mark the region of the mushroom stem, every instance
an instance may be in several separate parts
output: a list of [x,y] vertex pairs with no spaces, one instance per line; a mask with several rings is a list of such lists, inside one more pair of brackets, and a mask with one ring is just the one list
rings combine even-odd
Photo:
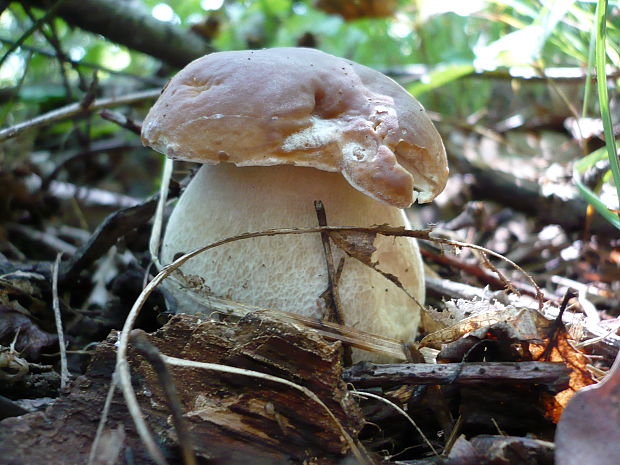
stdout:
[[[354,189],[340,174],[295,166],[239,167],[229,164],[203,165],[182,196],[170,217],[162,247],[162,264],[171,263],[177,254],[187,252],[200,246],[242,233],[272,228],[311,227],[317,224],[314,200],[322,200],[331,226],[369,226],[383,224],[409,227],[408,222],[402,210],[381,203]],[[262,307],[294,312],[305,316],[321,318],[326,308],[323,296],[328,288],[328,276],[320,234],[305,234],[270,237],[259,237],[224,245],[193,258],[181,268],[185,276],[192,275],[200,276],[213,295]],[[379,273],[347,255],[338,286],[345,324],[361,330],[404,341],[413,340],[421,317],[418,305],[399,288]],[[424,300],[423,266],[416,241],[410,238],[376,236],[372,258],[383,271],[396,276],[406,290],[420,302]],[[335,264],[346,254],[334,245],[333,250]],[[184,306],[180,298],[180,311],[191,313],[196,310],[193,305]]]

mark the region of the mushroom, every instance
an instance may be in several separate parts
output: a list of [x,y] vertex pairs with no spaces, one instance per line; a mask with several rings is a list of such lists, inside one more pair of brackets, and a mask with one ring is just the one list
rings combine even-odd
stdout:
[[[143,122],[142,142],[169,157],[203,164],[178,201],[166,227],[161,254],[162,263],[170,263],[178,254],[245,232],[279,228],[318,226],[314,200],[323,201],[329,226],[367,226],[384,224],[411,227],[402,208],[432,200],[445,186],[448,171],[444,147],[440,137],[421,105],[395,81],[368,67],[309,48],[276,48],[256,51],[217,52],[195,60],[171,79]],[[326,311],[325,295],[328,277],[320,234],[302,234],[247,239],[217,247],[189,260],[182,268],[183,275],[199,275],[211,294],[264,308],[273,308],[320,319]],[[360,330],[408,342],[416,335],[421,311],[418,304],[387,278],[334,246],[334,264],[345,260],[338,286],[344,324]],[[416,241],[411,238],[376,236],[372,258],[384,272],[396,276],[404,288],[421,304],[425,299],[423,265]],[[194,312],[192,304],[181,307],[183,312]],[[374,357],[356,354],[353,359]]]

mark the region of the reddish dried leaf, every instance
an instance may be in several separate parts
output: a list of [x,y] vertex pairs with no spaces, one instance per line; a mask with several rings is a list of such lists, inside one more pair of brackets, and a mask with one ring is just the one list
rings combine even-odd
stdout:
[[554,396],[550,396],[547,405],[547,416],[557,423],[563,410],[573,395],[579,390],[587,386],[592,385],[595,381],[587,367],[589,360],[583,353],[573,347],[564,328],[560,328],[555,334],[554,341],[546,340],[542,343],[530,343],[529,348],[534,360],[543,361],[563,362],[570,369],[569,378],[569,388],[559,393]]

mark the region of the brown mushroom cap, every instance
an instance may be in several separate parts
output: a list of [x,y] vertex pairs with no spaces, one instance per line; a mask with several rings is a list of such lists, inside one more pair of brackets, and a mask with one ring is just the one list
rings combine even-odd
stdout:
[[193,61],[171,80],[143,122],[142,139],[144,144],[175,159],[212,164],[231,162],[238,166],[296,165],[341,173],[352,186],[371,197],[397,207],[406,207],[415,201],[428,202],[443,190],[448,174],[446,156],[441,138],[420,104],[398,84],[381,73],[359,64],[312,49],[296,48],[276,48],[256,51],[239,51],[214,53]]

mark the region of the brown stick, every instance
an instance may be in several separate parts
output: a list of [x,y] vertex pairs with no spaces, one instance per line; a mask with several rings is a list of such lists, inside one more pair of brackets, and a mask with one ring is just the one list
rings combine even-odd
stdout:
[[[148,10],[135,7],[136,3],[117,0],[64,0],[57,10],[57,15],[63,18],[67,23],[93,33],[100,34],[112,41],[160,59],[170,65],[177,67],[181,67],[193,60],[212,51],[211,47],[199,36],[193,32],[171,23],[159,21],[152,16]],[[50,8],[49,2],[45,0],[27,0],[26,5],[44,9]]]
[[558,392],[568,387],[568,376],[569,370],[563,363],[549,362],[487,362],[485,363],[419,364],[387,364],[377,365],[369,363],[359,364],[346,370],[343,377],[346,382],[351,383],[356,387],[379,387],[403,384],[429,385],[454,383],[460,385],[500,383],[539,384]]
[[114,106],[132,104],[146,100],[151,100],[157,98],[162,91],[159,89],[153,89],[117,97],[97,99],[91,103],[85,108],[82,102],[76,102],[49,112],[38,116],[29,120],[15,125],[11,127],[0,130],[0,142],[16,136],[28,129],[35,128],[51,124],[55,122],[71,118],[84,113]]

